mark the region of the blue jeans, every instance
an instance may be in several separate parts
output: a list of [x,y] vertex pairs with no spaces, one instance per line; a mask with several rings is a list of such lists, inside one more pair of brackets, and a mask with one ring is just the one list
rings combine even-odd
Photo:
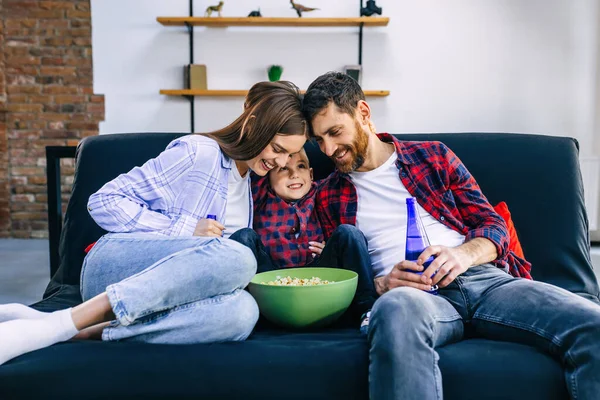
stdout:
[[435,348],[462,340],[466,325],[476,337],[527,344],[559,356],[565,371],[568,391],[573,399],[596,399],[600,390],[600,305],[552,285],[512,277],[491,264],[484,264],[468,270],[436,296],[411,288],[396,288],[381,296],[375,304],[371,316],[369,332],[371,365],[370,370],[370,398],[375,399],[443,399],[442,379],[438,363],[439,358]]
[[244,340],[248,337],[258,319],[258,307],[251,295],[243,290],[256,272],[256,261],[252,253],[245,247],[229,239],[194,237],[170,237],[151,234],[111,233],[101,237],[85,259],[81,275],[81,292],[84,302],[105,291],[117,318],[103,332],[103,340],[128,340],[152,343],[177,344]]
[[[320,256],[313,262],[306,266],[315,267],[333,267],[355,271],[358,275],[357,290],[352,304],[349,310],[350,318],[357,319],[371,309],[377,297],[368,249],[368,243],[362,232],[354,226],[345,224],[337,227],[327,242]],[[237,231],[231,235],[230,239],[240,242],[252,250],[258,262],[258,273],[279,269],[273,262],[258,234],[251,229],[246,228]]]

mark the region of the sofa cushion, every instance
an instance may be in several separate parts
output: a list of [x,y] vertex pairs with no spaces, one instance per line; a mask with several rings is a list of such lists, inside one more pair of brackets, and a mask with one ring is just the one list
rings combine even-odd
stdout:
[[[7,399],[57,398],[66,399],[120,398],[218,399],[231,398],[258,399],[368,399],[368,352],[366,340],[355,330],[337,330],[312,333],[261,332],[253,335],[247,342],[194,345],[159,345],[128,342],[73,342],[61,344],[19,357],[0,368],[0,393]],[[463,342],[440,348],[440,366],[444,379],[444,394],[446,400],[505,399],[550,400],[567,398],[561,367],[549,357],[527,346],[482,340],[468,340]]]
[[506,224],[509,237],[509,250],[521,258],[525,259],[524,253],[519,239],[517,233],[516,229],[506,202],[501,202],[494,206],[494,210],[503,218]]

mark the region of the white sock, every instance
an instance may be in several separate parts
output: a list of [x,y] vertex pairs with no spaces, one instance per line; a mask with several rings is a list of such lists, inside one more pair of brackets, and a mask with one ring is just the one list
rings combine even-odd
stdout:
[[19,319],[0,323],[0,365],[10,360],[23,354],[53,345],[70,339],[78,333],[71,316],[71,308],[47,314],[45,317],[36,319]]
[[0,305],[0,323],[16,319],[33,319],[42,318],[50,314],[48,313],[41,312],[29,307],[22,304],[14,303],[8,304]]

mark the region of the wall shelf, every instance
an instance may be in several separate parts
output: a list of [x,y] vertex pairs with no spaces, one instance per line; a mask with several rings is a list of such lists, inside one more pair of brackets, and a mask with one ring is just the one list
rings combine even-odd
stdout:
[[[388,25],[390,20],[388,17],[361,17],[339,18],[310,18],[284,17],[280,18],[264,17],[194,17],[193,0],[189,0],[189,17],[156,17],[157,22],[165,26],[182,26],[187,28],[189,39],[189,65],[194,64],[194,27],[198,26],[211,27],[232,27],[236,26],[247,27],[358,27],[358,65],[362,65],[363,41],[363,28],[368,27],[384,27]],[[190,101],[190,131],[195,133],[195,97],[243,97],[247,95],[248,90],[172,90],[162,89],[159,94],[174,96],[182,96]],[[365,91],[365,96],[374,97],[387,97],[391,92],[383,90]],[[362,10],[364,0],[360,0],[359,5]]]
[[241,26],[276,27],[360,27],[361,25],[366,27],[387,26],[389,22],[389,18],[385,17],[368,17],[346,18],[284,18],[250,17],[158,17],[157,21],[165,26],[197,26],[218,27]]
[[[164,89],[160,90],[160,94],[164,95],[175,96],[191,96],[214,97],[244,97],[248,94],[248,90],[199,90],[195,89],[181,90],[172,90]],[[384,97],[389,96],[390,92],[385,90],[377,90],[373,91],[364,91],[365,96],[372,97]]]

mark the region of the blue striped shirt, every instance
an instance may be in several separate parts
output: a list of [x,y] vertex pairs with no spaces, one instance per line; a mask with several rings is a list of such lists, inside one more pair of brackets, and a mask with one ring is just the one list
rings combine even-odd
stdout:
[[[88,211],[99,226],[110,232],[146,232],[174,236],[191,236],[199,220],[210,214],[216,215],[218,221],[224,224],[227,201],[228,176],[235,163],[222,152],[216,141],[201,135],[189,135],[175,140],[158,156],[107,183],[97,192],[90,197],[88,203]],[[248,227],[252,227],[253,210],[252,196],[249,196],[249,216]]]

